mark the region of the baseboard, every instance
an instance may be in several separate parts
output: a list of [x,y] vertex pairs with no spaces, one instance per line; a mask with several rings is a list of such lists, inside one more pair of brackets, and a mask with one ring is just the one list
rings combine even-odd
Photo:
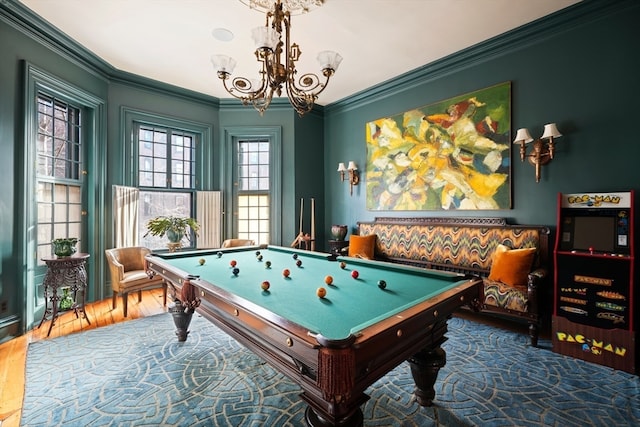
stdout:
[[11,315],[1,318],[0,319],[0,343],[7,341],[19,335],[20,316],[16,315]]

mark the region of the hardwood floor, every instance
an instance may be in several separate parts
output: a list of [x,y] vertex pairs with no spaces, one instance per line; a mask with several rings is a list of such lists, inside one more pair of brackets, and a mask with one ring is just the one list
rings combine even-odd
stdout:
[[154,315],[168,311],[163,305],[162,294],[162,289],[143,291],[142,301],[138,303],[137,294],[129,295],[128,308],[128,318],[123,318],[121,298],[118,299],[118,306],[115,310],[111,308],[111,298],[106,299],[89,304],[85,308],[92,325],[87,324],[85,320],[77,319],[73,311],[63,313],[56,321],[48,338],[46,335],[49,327],[50,321],[43,323],[42,327],[33,329],[24,335],[0,344],[0,427],[19,427],[25,386],[25,373],[27,349],[30,343],[96,328],[120,322]]

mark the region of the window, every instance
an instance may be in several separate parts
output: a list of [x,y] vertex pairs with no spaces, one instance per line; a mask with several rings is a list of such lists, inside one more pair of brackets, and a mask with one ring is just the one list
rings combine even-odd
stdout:
[[52,256],[51,241],[56,238],[65,238],[72,237],[81,239],[82,221],[82,178],[81,109],[44,93],[40,92],[37,97],[36,166],[37,241],[37,250],[39,265],[44,265],[40,258]]
[[140,190],[139,217],[140,230],[138,230],[140,244],[153,249],[166,249],[166,239],[154,236],[144,236],[146,229],[145,225],[149,219],[163,215],[172,215],[194,217],[193,210],[195,190],[195,154],[196,138],[195,134],[165,127],[150,126],[142,124],[137,124],[136,129],[138,152],[138,183]]
[[270,244],[270,208],[271,204],[270,193],[270,144],[268,140],[259,139],[257,140],[239,140],[237,148],[237,180],[238,184],[237,197],[237,222],[238,238],[254,240],[258,244]]

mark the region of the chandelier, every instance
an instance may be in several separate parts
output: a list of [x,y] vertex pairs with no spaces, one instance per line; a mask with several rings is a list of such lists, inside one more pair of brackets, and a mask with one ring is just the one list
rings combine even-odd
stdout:
[[[299,76],[295,66],[301,54],[300,46],[290,40],[291,10],[283,8],[283,0],[276,0],[272,7],[266,11],[266,26],[253,28],[252,35],[256,47],[255,55],[261,67],[258,80],[238,76],[230,78],[237,61],[227,55],[212,55],[211,60],[218,76],[229,94],[241,100],[244,105],[252,105],[262,115],[269,106],[274,95],[281,96],[284,87],[291,104],[300,117],[311,111],[318,96],[326,87],[329,80],[343,59],[338,53],[331,51],[320,52],[317,58],[321,68],[323,79],[311,72]],[[304,1],[300,0],[284,0],[285,3],[299,6],[305,13],[310,5],[320,5],[319,0]],[[264,6],[265,1],[249,0],[250,6]],[[240,0],[245,4],[248,0]]]

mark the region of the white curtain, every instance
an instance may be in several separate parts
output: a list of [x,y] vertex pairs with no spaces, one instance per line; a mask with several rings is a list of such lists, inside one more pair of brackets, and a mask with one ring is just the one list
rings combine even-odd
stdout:
[[196,207],[197,211],[196,218],[200,226],[197,241],[197,248],[201,249],[212,248],[219,248],[221,244],[221,230],[222,204],[221,200],[222,192],[218,191],[197,191]]
[[139,245],[138,232],[138,212],[139,190],[133,187],[115,186],[113,186],[114,242],[114,248],[137,246]]

